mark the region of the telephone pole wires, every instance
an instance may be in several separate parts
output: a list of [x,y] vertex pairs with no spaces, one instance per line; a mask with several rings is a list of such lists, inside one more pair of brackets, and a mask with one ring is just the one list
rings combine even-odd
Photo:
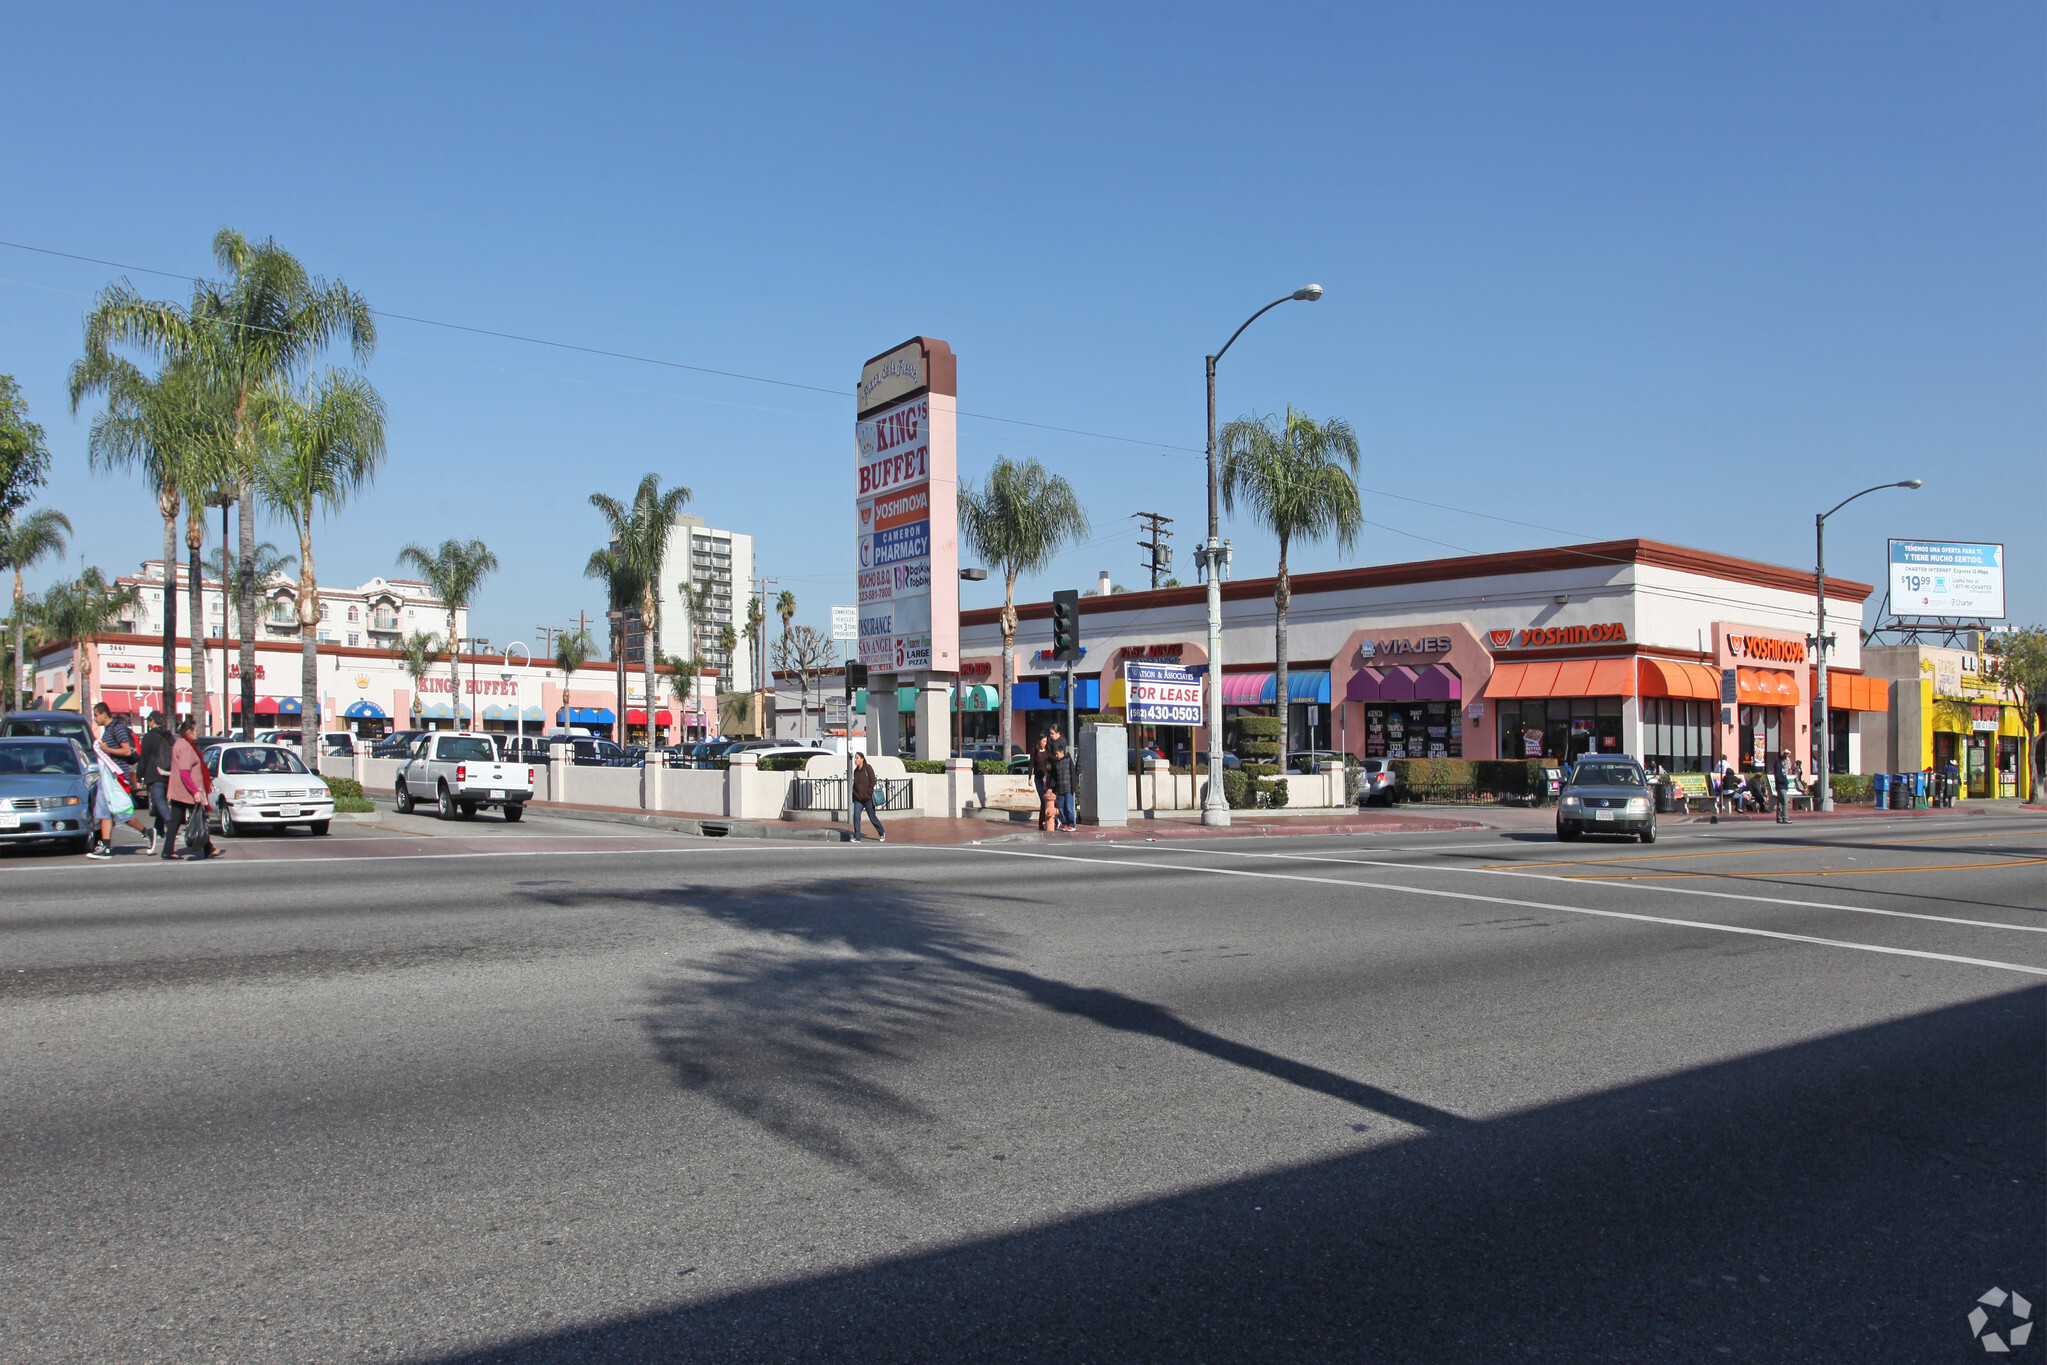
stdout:
[[1139,512],[1131,516],[1146,523],[1142,529],[1150,534],[1151,540],[1140,540],[1137,546],[1150,552],[1148,560],[1143,563],[1150,573],[1150,587],[1155,590],[1160,587],[1160,576],[1162,572],[1170,573],[1172,565],[1171,526],[1173,519],[1154,512]]

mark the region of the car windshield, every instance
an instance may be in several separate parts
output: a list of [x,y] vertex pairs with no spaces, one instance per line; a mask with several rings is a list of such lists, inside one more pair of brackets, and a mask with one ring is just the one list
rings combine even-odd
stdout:
[[76,751],[69,742],[59,740],[45,743],[17,742],[0,744],[0,776],[27,774],[79,774],[82,770]]
[[221,762],[221,771],[228,774],[303,774],[308,771],[298,757],[287,750],[279,748],[234,748],[225,750]]
[[483,762],[494,761],[496,757],[494,746],[488,739],[466,737],[441,740],[438,746],[437,757],[442,760],[466,762],[472,761]]
[[5,734],[9,736],[44,737],[59,737],[77,740],[81,746],[91,746],[91,738],[82,721],[58,719],[15,718],[7,721]]
[[1631,765],[1606,763],[1608,764],[1580,764],[1574,772],[1571,785],[1578,786],[1602,785],[1607,786],[1629,786],[1638,787],[1644,785],[1641,771]]

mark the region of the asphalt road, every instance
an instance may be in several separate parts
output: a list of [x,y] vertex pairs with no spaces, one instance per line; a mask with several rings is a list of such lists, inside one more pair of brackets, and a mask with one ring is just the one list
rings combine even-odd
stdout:
[[210,865],[0,856],[0,1359],[44,1361],[1585,1360],[1927,1361],[1982,1358],[1966,1314],[1993,1285],[2047,1303],[2047,821],[1984,817],[1672,829],[1656,847],[1497,833],[929,849],[697,840],[543,821],[248,841]]

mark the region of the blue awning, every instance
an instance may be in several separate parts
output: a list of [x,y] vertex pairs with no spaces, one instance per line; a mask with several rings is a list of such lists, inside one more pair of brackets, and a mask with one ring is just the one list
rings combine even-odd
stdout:
[[1290,671],[1288,677],[1289,701],[1296,703],[1317,703],[1326,705],[1331,702],[1331,676],[1328,670]]
[[424,707],[419,713],[421,719],[447,719],[452,717],[452,711],[449,701],[438,701]]
[[367,718],[385,718],[386,714],[382,708],[368,700],[358,700],[343,711],[344,718],[358,719]]
[[483,720],[500,721],[518,720],[518,712],[516,707],[493,704],[485,707],[482,714]]
[[[1040,696],[1038,678],[1029,678],[1013,684],[1011,689],[1012,709],[1016,711],[1043,710],[1065,710],[1066,702],[1045,700]],[[1081,711],[1100,710],[1100,683],[1098,678],[1075,679],[1075,709]]]
[[565,713],[558,711],[557,722],[568,724],[596,724],[609,725],[615,722],[615,714],[610,708],[569,708]]
[[301,715],[303,711],[302,699],[295,696],[281,698],[278,703],[278,714],[283,715]]
[[518,718],[525,722],[544,722],[545,718],[544,713],[539,706],[528,706],[521,711]]

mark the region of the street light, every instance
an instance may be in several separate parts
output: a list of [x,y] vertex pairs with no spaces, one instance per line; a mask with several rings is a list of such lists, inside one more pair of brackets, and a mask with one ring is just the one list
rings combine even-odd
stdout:
[[[480,651],[485,651],[490,642],[487,637],[458,637],[457,646],[470,646],[472,670],[470,701],[472,723],[480,726],[480,718],[475,706],[477,656]],[[461,729],[462,700],[459,690],[453,700],[453,712],[455,727]]]
[[520,711],[519,728],[518,733],[523,737],[524,731],[523,708],[519,705],[521,698],[516,688],[511,687],[514,676],[514,670],[512,666],[512,650],[521,650],[525,655],[525,662],[520,666],[523,669],[531,666],[531,650],[521,641],[512,641],[506,646],[501,657],[500,678],[507,686],[508,695],[512,696],[514,709]]
[[[1216,439],[1215,382],[1216,364],[1248,326],[1269,310],[1289,301],[1318,301],[1324,292],[1320,284],[1310,284],[1259,309],[1236,330],[1222,348],[1206,358],[1208,535],[1205,544],[1197,548],[1196,559],[1207,580],[1208,682],[1207,692],[1208,747],[1208,784],[1202,812],[1203,826],[1228,826],[1231,821],[1223,781],[1222,749],[1221,634],[1221,579],[1227,556],[1219,534],[1219,458]],[[1286,716],[1286,698],[1280,699],[1281,717]]]
[[1815,583],[1817,610],[1817,630],[1811,639],[1816,659],[1816,717],[1814,748],[1817,788],[1815,810],[1830,811],[1834,809],[1831,782],[1831,740],[1827,656],[1832,640],[1827,634],[1824,577],[1824,535],[1826,519],[1863,495],[1889,488],[1919,489],[1924,482],[1918,477],[1868,488],[1842,501],[1827,511],[1816,515],[1816,564]]

